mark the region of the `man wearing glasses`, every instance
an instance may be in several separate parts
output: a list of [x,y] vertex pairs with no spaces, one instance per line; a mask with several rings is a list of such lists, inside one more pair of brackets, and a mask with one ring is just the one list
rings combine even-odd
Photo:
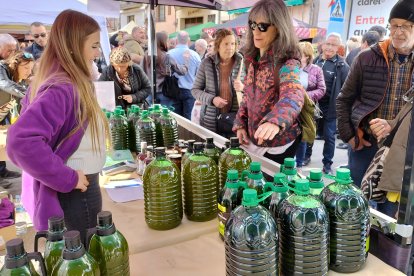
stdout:
[[[401,0],[395,4],[390,13],[388,29],[390,33],[390,38],[380,42],[363,51],[357,56],[352,65],[349,77],[346,81],[337,101],[338,128],[341,139],[345,142],[349,143],[352,149],[349,155],[349,167],[351,171],[352,178],[357,186],[360,186],[362,178],[378,148],[376,138],[369,129],[369,121],[375,118],[393,120],[405,103],[403,96],[413,83],[414,53],[414,5],[412,0]],[[386,212],[388,202],[377,205],[380,211]]]
[[30,31],[32,36],[34,40],[34,43],[30,46],[25,49],[25,51],[30,53],[34,56],[35,60],[39,59],[45,48],[48,40],[48,35],[45,27],[42,23],[38,22],[34,22],[31,24]]

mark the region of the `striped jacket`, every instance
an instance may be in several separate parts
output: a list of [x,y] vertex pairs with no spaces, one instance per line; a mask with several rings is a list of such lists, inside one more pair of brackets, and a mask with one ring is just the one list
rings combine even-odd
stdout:
[[[217,86],[219,87],[220,79],[219,64],[220,60],[217,54],[206,58],[202,62],[197,73],[196,78],[191,91],[194,98],[202,103],[202,106],[200,114],[200,125],[214,132],[217,132],[217,116],[219,111],[212,103],[214,97],[220,94],[216,89],[213,67],[214,65],[216,68],[218,82]],[[240,69],[242,58],[241,54],[235,52],[235,60],[230,77],[231,80],[235,79]],[[231,112],[237,112],[239,106],[236,93],[232,86],[232,105]],[[233,87],[233,81],[230,82]],[[241,80],[243,81],[243,75]]]

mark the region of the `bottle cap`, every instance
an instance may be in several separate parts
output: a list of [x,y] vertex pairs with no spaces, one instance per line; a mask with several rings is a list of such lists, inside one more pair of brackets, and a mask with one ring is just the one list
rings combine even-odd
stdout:
[[142,141],[141,143],[140,141],[140,145],[141,149],[146,149],[147,147],[147,142],[146,141]]
[[165,148],[163,147],[156,147],[155,149],[155,153],[156,157],[165,157],[166,155]]
[[79,231],[73,230],[71,231],[66,231],[68,232],[64,233],[65,247],[67,250],[75,251],[79,249],[82,245],[80,238],[80,234]]
[[204,148],[204,147],[203,143],[199,142],[195,142],[193,145],[194,152],[203,152]]
[[350,178],[350,170],[346,168],[338,168],[336,171],[336,176],[338,179],[345,180],[349,180]]
[[318,169],[313,169],[311,170],[310,171],[310,175],[309,177],[311,181],[321,181],[322,177],[322,170]]
[[98,213],[97,218],[97,225],[101,227],[108,227],[112,225],[113,224],[112,217],[112,213],[108,211],[102,211]]
[[64,231],[65,227],[64,218],[59,216],[53,216],[48,219],[48,231],[51,232],[59,232]]
[[147,148],[147,152],[155,153],[154,152],[154,147],[152,145],[148,145]]
[[109,119],[111,118],[112,114],[110,111],[106,111],[105,114],[106,118]]
[[243,196],[242,205],[245,206],[258,206],[259,203],[257,197],[257,191],[254,189],[247,189],[243,190]]
[[309,186],[309,181],[306,179],[297,179],[295,182],[295,193],[301,195],[308,195],[310,193]]
[[230,141],[226,141],[225,143],[225,147],[226,149],[230,147]]
[[324,188],[324,183],[321,181],[310,181],[309,183],[309,187],[313,189],[320,189]]
[[119,110],[120,115],[125,116],[125,110]]
[[121,113],[122,109],[115,109],[113,114],[116,115],[121,115]]
[[160,112],[161,110],[161,108],[159,104],[154,104],[153,106],[153,110],[157,112]]
[[168,115],[169,113],[169,109],[167,108],[162,108],[162,114],[164,115]]
[[272,181],[276,184],[283,184],[283,180],[286,180],[286,175],[283,173],[276,173],[274,176],[274,181]]
[[238,172],[239,171],[235,170],[231,169],[233,170],[228,170],[227,173],[227,179],[230,180],[237,180],[238,178]]
[[295,166],[295,162],[294,158],[285,158],[284,161],[284,165],[285,169],[288,168],[294,168]]
[[187,152],[192,153],[193,153],[194,146],[195,140],[188,140],[187,143],[188,143]]
[[141,112],[141,118],[143,119],[148,118],[148,112],[149,111],[145,110]]
[[153,107],[149,107],[148,110],[149,113],[152,113],[154,109]]
[[261,171],[261,163],[257,162],[251,162],[250,167],[250,171],[252,172],[256,172]]
[[239,139],[236,137],[231,137],[230,140],[230,147],[232,148],[236,148],[240,146]]
[[20,256],[26,253],[26,252],[24,248],[23,240],[19,238],[15,238],[17,239],[8,240],[10,241],[6,242],[6,249],[7,257],[11,258],[15,258]]
[[208,149],[210,149],[215,148],[214,139],[210,137],[208,138],[206,138],[205,148]]
[[121,105],[117,105],[115,109],[117,109],[122,110],[122,106]]

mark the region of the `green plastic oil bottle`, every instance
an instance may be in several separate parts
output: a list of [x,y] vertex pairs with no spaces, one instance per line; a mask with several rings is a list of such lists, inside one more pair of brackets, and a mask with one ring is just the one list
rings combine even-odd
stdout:
[[214,143],[214,139],[211,137],[207,137],[206,140],[204,152],[206,156],[208,156],[214,160],[217,165],[218,165],[219,160],[220,156],[220,150],[216,147]]
[[238,207],[232,212],[225,228],[225,233],[224,237],[225,245],[226,275],[248,275],[252,274],[263,275],[278,275],[278,236],[277,225],[269,211],[258,203],[272,193],[268,193],[259,200],[255,189],[244,189],[243,194],[242,205]]
[[327,211],[322,202],[309,193],[309,181],[305,179],[300,179],[295,181],[294,193],[280,203],[278,224],[280,233],[279,240],[281,275],[327,275],[328,271],[328,253],[329,223]]
[[123,117],[124,111],[116,108],[110,120],[112,146],[113,150],[127,150],[128,148],[128,142],[127,144],[128,138],[128,127],[127,122],[124,116]]
[[230,215],[233,210],[241,204],[243,191],[247,186],[246,182],[238,181],[238,170],[228,170],[227,175],[227,180],[225,185],[219,193],[218,200],[218,212],[219,230],[219,234],[222,239],[224,239],[224,234],[225,226]]
[[182,199],[180,170],[178,168],[175,164],[166,158],[165,148],[159,147],[155,149],[156,157],[146,168],[143,175],[144,195],[145,219],[148,226],[153,229],[158,230],[167,230],[177,227],[181,222],[183,215]]
[[270,182],[266,183],[264,191],[267,192],[272,191],[272,196],[268,198],[263,202],[265,202],[265,206],[271,213],[277,223],[279,207],[280,202],[287,198],[290,194],[288,187],[286,184],[286,175],[282,173],[277,173],[274,175],[274,179],[273,183]]
[[183,189],[184,193],[184,211],[188,220],[195,221],[207,221],[216,218],[217,214],[217,198],[218,176],[218,169],[216,163],[209,157],[204,154],[204,145],[197,141],[194,145],[194,153],[185,161],[184,168],[181,173],[184,181]]
[[0,270],[0,276],[36,276],[40,275],[36,271],[31,261],[32,260],[38,261],[43,276],[47,275],[46,269],[42,255],[38,252],[28,253],[26,252],[24,247],[23,240],[19,238],[13,239],[6,242],[6,254],[3,267]]
[[88,253],[96,260],[99,266],[100,275],[105,276],[119,276],[130,275],[129,260],[129,253],[128,244],[125,238],[116,228],[112,219],[112,213],[108,211],[103,211],[97,214],[97,227],[88,232],[89,236],[86,240],[90,240]]
[[146,141],[148,146],[149,145],[155,146],[157,144],[156,143],[155,123],[149,116],[149,112],[145,110],[141,112],[141,118],[138,120],[136,128],[136,134],[139,140],[139,142]]
[[170,148],[174,147],[174,145],[178,143],[178,126],[177,122],[174,117],[171,116],[168,108],[162,108],[162,114],[159,120],[161,125],[163,141],[165,147]]
[[153,146],[159,147],[163,147],[164,145],[162,128],[160,120],[161,114],[161,109],[159,104],[155,104],[152,106],[152,110],[149,113],[150,118],[154,121],[155,126],[156,140],[156,145]]
[[310,194],[314,195],[315,196],[319,196],[322,191],[324,187],[324,183],[322,179],[322,170],[320,169],[313,169],[311,170],[310,171],[309,180]]
[[[247,175],[246,181],[249,188],[254,189],[257,191],[258,196],[259,196],[264,193],[264,189],[266,182],[264,179],[263,174],[261,170],[261,163],[257,162],[251,162],[249,171],[244,171],[243,174],[242,179],[244,179],[244,176]],[[262,203],[263,206],[265,206],[265,203]]]
[[183,170],[184,165],[189,156],[191,156],[194,152],[193,145],[194,147],[195,140],[188,140],[187,143],[188,144],[187,149],[183,156],[182,155],[181,166],[182,166],[181,170]]
[[140,146],[137,142],[136,133],[136,126],[138,121],[140,117],[139,112],[139,107],[136,105],[132,105],[129,109],[127,120],[128,126],[128,135],[129,147],[130,151],[135,153],[140,152]]
[[289,187],[294,188],[294,184],[296,180],[301,179],[297,172],[296,163],[294,158],[285,158],[284,161],[283,166],[281,166],[281,170],[280,172],[284,173],[288,182]]
[[49,274],[52,272],[53,268],[59,260],[61,258],[62,252],[64,248],[64,244],[63,235],[66,230],[63,217],[53,216],[48,219],[48,231],[40,231],[36,233],[35,238],[34,248],[35,252],[38,252],[38,242],[40,238],[46,238],[47,240],[45,247],[44,258],[46,269]]
[[329,214],[330,224],[330,269],[342,273],[351,273],[360,270],[364,265],[366,261],[365,247],[368,233],[369,211],[368,203],[362,193],[353,183],[351,178],[349,169],[339,168],[336,172],[335,182],[330,184],[324,188],[319,197],[324,203]]
[[62,254],[62,258],[60,260],[55,266],[52,273],[49,275],[54,276],[95,276],[100,275],[100,271],[98,263],[95,260],[85,249],[81,242],[80,235],[79,231],[74,230],[72,231],[68,231],[64,233],[65,247]]
[[221,155],[219,159],[219,169],[220,185],[219,187],[221,190],[225,183],[228,170],[233,169],[237,170],[239,174],[240,179],[244,170],[248,170],[251,162],[251,158],[248,153],[241,148],[240,147],[239,141],[237,137],[231,137],[230,140],[230,147],[224,151]]

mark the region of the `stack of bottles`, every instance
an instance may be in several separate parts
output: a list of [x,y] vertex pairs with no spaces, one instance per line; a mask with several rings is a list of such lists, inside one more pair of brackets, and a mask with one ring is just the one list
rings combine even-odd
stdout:
[[111,135],[112,145],[112,149],[115,150],[127,150],[129,149],[128,138],[128,125],[127,120],[125,116],[125,111],[121,109],[115,108],[114,112],[110,118],[109,123]]

